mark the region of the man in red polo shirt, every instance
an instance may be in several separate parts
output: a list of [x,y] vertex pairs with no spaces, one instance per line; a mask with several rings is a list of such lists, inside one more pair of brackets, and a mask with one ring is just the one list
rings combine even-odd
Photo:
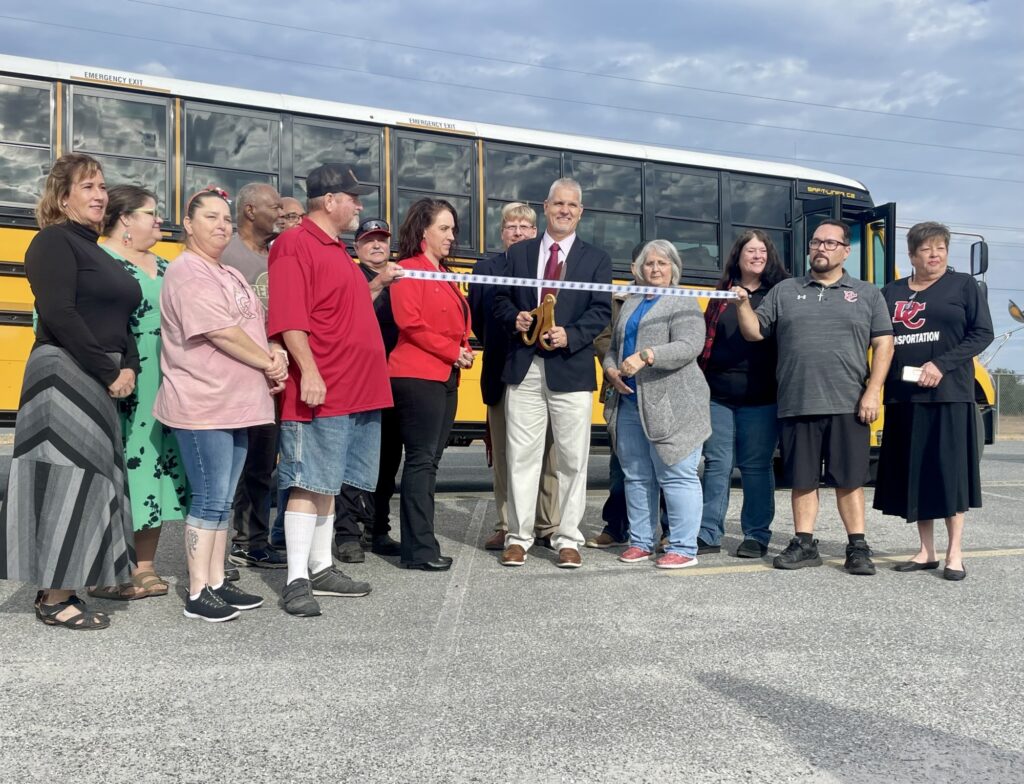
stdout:
[[[362,207],[358,197],[373,190],[359,183],[349,167],[339,164],[324,164],[307,175],[307,215],[295,230],[283,233],[274,244],[269,257],[270,301],[267,333],[281,338],[290,356],[289,374],[282,398],[279,474],[279,488],[290,490],[284,520],[288,563],[287,583],[283,591],[284,609],[295,616],[320,615],[316,595],[364,597],[370,590],[369,583],[353,581],[334,567],[331,552],[334,524],[334,498],[344,484],[372,491],[376,488],[380,437],[380,409],[392,406],[386,357],[367,281],[338,238],[342,232],[355,230]],[[401,274],[397,265],[389,264],[377,279],[386,285]]]

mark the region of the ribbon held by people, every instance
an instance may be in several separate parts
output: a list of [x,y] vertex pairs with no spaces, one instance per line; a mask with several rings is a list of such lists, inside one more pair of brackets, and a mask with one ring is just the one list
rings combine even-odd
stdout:
[[564,280],[539,280],[535,278],[521,278],[489,275],[406,269],[396,282],[406,279],[441,281],[460,284],[495,285],[563,290],[594,291],[623,294],[636,294],[658,296],[692,297],[729,300],[736,299],[736,294],[725,290],[679,287],[661,287]]
[[529,312],[534,318],[533,327],[527,332],[521,333],[521,338],[526,345],[532,345],[538,341],[543,348],[550,351],[555,348],[545,334],[555,326],[555,311],[556,297],[549,292],[544,297],[539,307]]

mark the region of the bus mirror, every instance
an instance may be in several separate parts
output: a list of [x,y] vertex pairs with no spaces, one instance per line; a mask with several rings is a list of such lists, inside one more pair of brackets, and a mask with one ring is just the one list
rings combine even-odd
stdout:
[[975,276],[980,275],[984,275],[988,269],[988,250],[986,241],[979,241],[971,244],[970,263],[971,275]]

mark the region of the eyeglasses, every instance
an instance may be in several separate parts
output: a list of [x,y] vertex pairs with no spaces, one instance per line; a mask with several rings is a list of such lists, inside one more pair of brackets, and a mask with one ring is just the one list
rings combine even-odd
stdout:
[[525,233],[535,228],[535,226],[528,224],[507,224],[502,227],[502,231],[517,231]]
[[282,218],[289,221],[297,221],[304,217],[306,213],[299,213],[293,212],[291,213],[286,213],[282,215]]
[[812,250],[816,250],[822,247],[829,251],[833,251],[841,246],[848,247],[850,243],[846,243],[833,239],[822,240],[816,239],[811,239],[808,244],[809,248]]
[[129,211],[135,213],[139,213],[146,214],[152,216],[154,220],[163,220],[162,216],[159,213],[156,209],[139,208]]

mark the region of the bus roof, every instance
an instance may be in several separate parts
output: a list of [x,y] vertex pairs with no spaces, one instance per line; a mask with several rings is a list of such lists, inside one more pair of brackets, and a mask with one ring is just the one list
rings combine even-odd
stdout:
[[867,190],[859,181],[831,173],[795,165],[692,151],[668,147],[459,120],[289,95],[235,88],[117,70],[0,54],[0,71],[17,76],[34,77],[145,92],[274,111],[440,132],[497,141],[637,159],[827,183]]

